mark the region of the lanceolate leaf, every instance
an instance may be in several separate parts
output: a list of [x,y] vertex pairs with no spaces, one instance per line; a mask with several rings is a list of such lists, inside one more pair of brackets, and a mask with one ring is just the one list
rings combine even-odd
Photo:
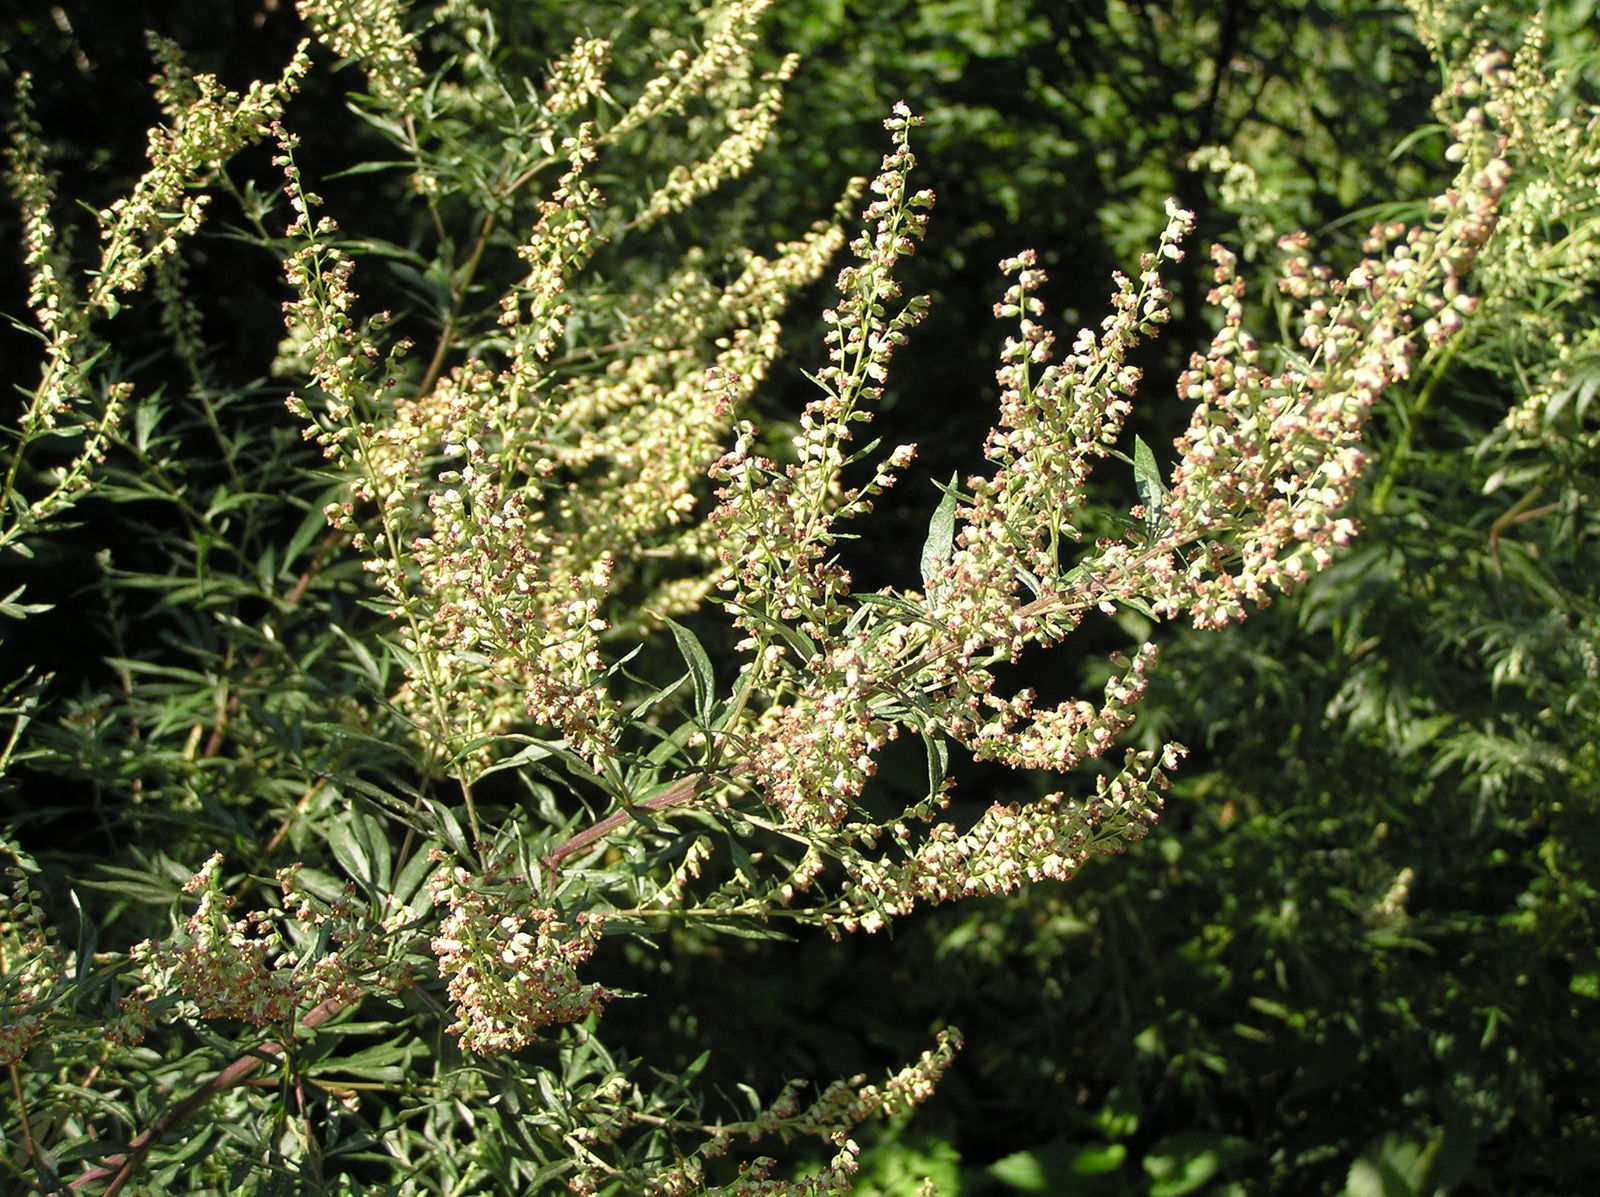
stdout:
[[924,588],[929,588],[951,556],[953,545],[958,500],[955,488],[956,479],[953,475],[932,517],[920,557],[921,576]]
[[716,697],[715,677],[710,659],[695,635],[681,624],[669,618],[665,621],[688,667],[694,688],[697,720],[703,725],[709,724]]
[[1147,534],[1152,538],[1158,535],[1166,520],[1161,510],[1166,498],[1166,488],[1161,471],[1152,451],[1142,438],[1135,436],[1133,459],[1136,485],[1139,501],[1145,510],[1145,526]]

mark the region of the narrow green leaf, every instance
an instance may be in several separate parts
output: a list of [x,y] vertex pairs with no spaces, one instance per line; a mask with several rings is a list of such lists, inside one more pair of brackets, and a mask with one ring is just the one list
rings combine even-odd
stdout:
[[771,630],[787,642],[796,652],[799,662],[808,662],[817,656],[819,651],[816,643],[803,633],[790,625],[774,619],[752,606],[741,606],[740,615],[753,625]]
[[656,688],[631,706],[630,713],[636,719],[640,719],[679,691],[692,678],[687,672],[664,686]]
[[104,877],[80,879],[77,884],[99,891],[119,894],[138,902],[156,905],[165,905],[177,899],[182,892],[180,883],[140,870],[101,863],[97,868]]
[[381,1081],[397,1081],[403,1079],[408,1070],[407,1066],[422,1052],[417,1040],[404,1036],[365,1049],[348,1056],[337,1056],[308,1066],[305,1070],[308,1075],[356,1077]]
[[331,903],[338,900],[344,895],[346,885],[345,881],[319,869],[303,868],[296,875],[296,884],[315,897]]
[[666,622],[688,667],[695,691],[697,720],[703,724],[709,723],[715,699],[715,680],[711,662],[701,643],[686,627],[667,617]]
[[399,871],[394,881],[392,895],[396,901],[409,904],[421,889],[436,867],[429,854],[441,845],[435,841],[427,841],[420,845],[411,857]]
[[446,846],[462,860],[470,860],[473,856],[472,848],[454,812],[436,800],[424,798],[432,830]]
[[323,510],[324,505],[340,496],[343,488],[330,488],[319,496],[317,501],[309,507],[301,521],[285,546],[283,557],[283,565],[288,566],[297,561],[315,539],[329,528]]
[[392,862],[389,842],[382,823],[370,815],[363,813],[353,826],[373,869],[372,881],[379,893],[388,893],[392,887]]
[[948,766],[948,748],[944,740],[924,727],[921,731],[926,753],[928,782],[928,792],[930,797],[938,794],[946,779]]
[[345,776],[335,777],[323,774],[328,779],[335,799],[348,790],[370,802],[381,810],[419,831],[434,835],[435,829],[427,819],[421,817],[411,803],[375,785],[357,777]]
[[643,729],[660,735],[660,741],[646,755],[645,760],[654,766],[660,766],[682,753],[687,744],[698,732],[697,727],[691,724],[679,724],[670,734],[662,734],[651,728]]
[[753,885],[759,885],[761,878],[760,873],[754,860],[749,853],[737,839],[729,839],[725,846],[729,853],[737,870]]
[[696,1079],[709,1063],[712,1054],[708,1049],[701,1052],[679,1075],[679,1081],[686,1087]]
[[[510,756],[495,761],[476,772],[475,777],[478,781],[492,774],[510,769],[517,769],[553,755],[551,748],[541,743],[528,743]],[[472,738],[459,748],[452,763],[457,764],[471,759],[487,746],[504,743],[507,738],[499,735],[485,735]]]
[[921,553],[920,562],[921,579],[926,590],[951,556],[955,529],[955,518],[958,502],[956,491],[956,476],[952,475],[951,480],[933,514]]
[[1161,511],[1166,493],[1166,487],[1158,464],[1149,446],[1139,437],[1134,438],[1134,464],[1135,480],[1140,502],[1145,509],[1145,529],[1152,538],[1158,535],[1165,522],[1165,517]]
[[0,616],[13,619],[21,619],[32,614],[38,614],[52,609],[53,604],[44,604],[22,603],[18,601],[26,587],[19,586],[0,600]]
[[350,877],[370,886],[374,880],[373,864],[367,846],[352,824],[360,825],[359,815],[349,820],[337,823],[329,831],[329,846],[341,866]]
[[744,939],[790,941],[795,938],[788,933],[762,924],[729,919],[706,918],[697,924],[700,928]]

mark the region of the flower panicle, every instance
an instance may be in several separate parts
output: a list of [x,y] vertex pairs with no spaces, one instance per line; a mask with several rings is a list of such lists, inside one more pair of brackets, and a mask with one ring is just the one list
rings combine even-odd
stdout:
[[430,896],[445,912],[430,943],[458,1016],[451,1029],[465,1051],[481,1054],[516,1051],[537,1040],[540,1028],[576,1021],[602,1010],[611,993],[599,984],[579,980],[576,969],[596,951],[604,931],[605,915],[587,910],[566,918],[545,904],[530,879],[519,875],[475,875],[440,856],[441,865],[428,884]]

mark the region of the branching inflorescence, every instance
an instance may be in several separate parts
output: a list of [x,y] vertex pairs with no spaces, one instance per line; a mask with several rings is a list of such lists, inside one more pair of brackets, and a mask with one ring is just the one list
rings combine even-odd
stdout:
[[[1169,470],[1143,442],[1121,449],[1141,378],[1130,352],[1171,318],[1162,269],[1181,262],[1193,215],[1169,201],[1166,226],[1134,278],[1115,275],[1108,316],[1059,355],[1037,294],[1045,275],[1028,251],[1000,264],[1012,281],[995,314],[1018,324],[1001,353],[999,418],[984,447],[990,470],[950,489],[924,551],[922,587],[856,595],[836,553],[843,523],[863,514],[914,458],[912,445],[876,457],[852,446],[927,301],[902,298],[895,267],[920,239],[934,197],[911,186],[913,115],[900,104],[886,124],[892,140],[826,322],[827,361],[781,464],[740,410],[773,358],[782,299],[817,274],[839,241],[826,226],[766,258],[749,255],[733,284],[711,287],[693,256],[637,321],[637,343],[599,375],[564,373],[560,341],[578,279],[617,225],[590,173],[605,144],[652,103],[669,112],[684,98],[649,89],[615,127],[573,124],[550,161],[562,172],[519,253],[530,273],[500,301],[506,363],[469,362],[445,373],[427,394],[406,394],[348,319],[349,266],[318,225],[291,264],[291,318],[330,406],[295,405],[351,481],[351,500],[329,511],[362,550],[400,619],[410,679],[397,698],[451,757],[486,737],[531,725],[555,733],[548,747],[629,804],[656,812],[737,807],[803,852],[719,893],[743,912],[772,902],[838,930],[878,927],[915,906],[1070,876],[1088,858],[1147,832],[1182,746],[1119,749],[1158,653],[1152,642],[1119,659],[1100,699],[1041,704],[1034,692],[999,693],[994,667],[1061,641],[1091,612],[1131,607],[1158,619],[1186,615],[1201,627],[1225,624],[1321,568],[1356,529],[1345,511],[1362,466],[1361,429],[1383,388],[1408,378],[1415,355],[1473,312],[1462,282],[1491,230],[1508,169],[1483,107],[1468,110],[1456,127],[1460,173],[1423,225],[1375,228],[1362,263],[1342,275],[1308,260],[1303,236],[1285,238],[1281,293],[1297,312],[1298,348],[1263,347],[1243,325],[1245,284],[1225,247],[1211,249],[1215,338],[1178,378],[1178,396],[1195,410]],[[643,554],[703,563],[640,606],[658,618],[686,611],[713,588],[744,638],[735,691],[674,741],[681,774],[661,773],[675,755],[654,754],[655,798],[630,787],[631,717],[607,648],[619,625],[619,572]],[[1102,759],[1087,796],[1064,790],[1027,804],[995,805],[971,825],[931,821],[947,802],[946,743],[981,759],[1060,773]],[[882,747],[909,730],[929,743],[930,787],[923,803],[887,821],[868,818],[859,805]],[[1132,461],[1140,495],[1121,536],[1085,543],[1081,523],[1093,466],[1109,458]],[[585,42],[552,78],[544,118],[553,132],[597,92],[604,48]],[[576,924],[554,913],[515,943],[545,946],[562,977],[592,949],[601,919]],[[548,885],[632,820],[619,813],[544,854]],[[732,69],[743,41],[724,32],[696,69]],[[455,988],[467,991],[463,937],[443,936]],[[1488,55],[1478,65],[1482,89],[1502,86],[1503,63]],[[716,482],[716,506],[697,522],[698,477]],[[828,859],[843,867],[842,889],[816,892]],[[550,1010],[599,1008],[575,989]],[[286,159],[298,208],[311,208]]]
[[[288,198],[284,367],[302,376],[288,407],[336,479],[329,542],[358,554],[391,625],[339,668],[382,679],[395,748],[383,771],[414,771],[403,802],[352,769],[330,792],[383,797],[413,855],[401,898],[380,869],[342,891],[287,868],[257,910],[233,919],[215,856],[192,879],[200,910],[129,954],[118,1042],[150,1033],[153,1010],[237,1023],[275,1038],[240,1055],[263,1061],[359,1001],[424,990],[465,1053],[509,1056],[561,1035],[564,1050],[597,1052],[588,1029],[614,994],[582,975],[609,932],[658,930],[677,920],[761,930],[774,922],[873,932],[919,906],[1069,878],[1088,860],[1149,831],[1182,746],[1125,744],[1159,652],[1153,639],[1115,656],[1100,695],[1054,702],[1000,685],[1008,665],[1060,643],[1098,612],[1221,627],[1322,569],[1358,530],[1349,509],[1363,466],[1362,432],[1377,400],[1476,314],[1467,279],[1496,226],[1516,136],[1551,123],[1531,107],[1532,61],[1481,50],[1454,78],[1448,107],[1458,174],[1417,225],[1381,224],[1350,271],[1313,263],[1304,235],[1285,237],[1278,288],[1295,344],[1262,344],[1246,327],[1246,285],[1233,252],[1211,247],[1208,303],[1217,331],[1177,379],[1177,399],[1193,411],[1169,461],[1125,429],[1142,389],[1133,351],[1171,319],[1166,274],[1182,263],[1195,216],[1169,200],[1163,228],[1133,276],[1114,275],[1106,318],[1061,346],[1045,322],[1043,269],[1028,250],[1004,261],[998,410],[979,474],[950,482],[931,524],[917,583],[856,594],[839,543],[916,456],[858,442],[928,301],[903,295],[896,274],[922,238],[934,197],[912,185],[914,115],[896,104],[880,174],[850,186],[837,217],[763,253],[694,246],[638,264],[627,247],[753,166],[795,61],[758,69],[760,0],[708,4],[697,48],[674,48],[630,98],[607,89],[613,45],[586,36],[521,98],[495,76],[488,17],[454,4],[476,38],[456,81],[425,86],[414,43],[394,3],[321,0],[301,6],[327,47],[362,70],[408,159],[415,198],[440,222],[442,196],[469,197],[478,213],[428,364],[417,370],[386,315],[360,316],[358,256],[302,176],[282,104],[310,63],[302,49],[276,84],[233,96],[162,49],[165,126],[151,135],[149,172],[101,216],[102,258],[80,297],[52,221],[53,191],[25,108],[11,154],[44,369],[24,417],[22,441],[68,426],[79,445],[55,490],[20,499],[13,455],[0,549],[83,492],[121,418],[125,384],[90,392],[94,328],[200,225],[204,184],[241,144],[273,136]],[[846,1186],[858,1153],[851,1127],[921,1102],[960,1046],[956,1033],[879,1087],[856,1077],[803,1108],[792,1090],[736,1128],[739,1134],[817,1137],[834,1153],[817,1177],[784,1183],[762,1157],[710,1190],[705,1163],[730,1148],[734,1124],[698,1125],[665,1097],[652,1105],[616,1078],[565,1093],[593,1122],[553,1128],[573,1191],[803,1193]],[[757,424],[750,401],[778,358],[784,308],[848,244],[812,398],[787,439]],[[27,918],[0,925],[18,1017],[0,1029],[0,1062],[13,1063],[43,1038],[65,952]],[[951,753],[1089,780],[963,817],[950,813]],[[913,735],[927,746],[927,790],[905,809],[876,814],[868,790],[887,744]],[[1095,468],[1126,461],[1138,494],[1115,535],[1093,538]],[[673,121],[702,133],[696,152],[642,184],[620,168]],[[462,169],[453,132],[491,113],[519,133],[494,169]],[[714,624],[716,599],[736,641],[728,688],[681,617]],[[477,806],[490,772],[516,769],[532,797],[489,815]],[[358,852],[347,835],[329,850],[353,876],[375,856],[371,830]],[[491,289],[476,278],[493,246],[515,276]],[[838,220],[869,189],[863,232],[847,242]],[[688,672],[662,685],[660,646],[682,657]],[[684,1155],[673,1137],[693,1130],[705,1145]],[[713,137],[686,114],[717,113]]]

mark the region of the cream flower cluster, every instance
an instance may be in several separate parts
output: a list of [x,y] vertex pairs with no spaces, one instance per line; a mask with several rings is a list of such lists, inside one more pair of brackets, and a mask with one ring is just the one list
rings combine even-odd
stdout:
[[280,871],[278,878],[283,900],[283,911],[257,910],[235,919],[228,913],[236,900],[221,887],[222,854],[216,853],[183,887],[186,893],[199,895],[198,905],[176,936],[162,941],[147,940],[131,949],[130,958],[138,966],[137,981],[123,1004],[123,1020],[115,1030],[120,1039],[137,1040],[150,1020],[149,1004],[178,997],[189,1016],[205,1020],[235,1019],[260,1028],[286,1029],[304,1012],[326,1001],[348,1006],[369,992],[396,992],[410,984],[410,974],[398,960],[397,946],[375,932],[368,912],[357,908],[349,891],[330,903],[313,898],[298,881],[299,866]]
[[[0,1049],[0,1068],[21,1060],[46,1029],[50,1000],[72,974],[74,959],[59,943],[44,911],[20,864],[8,864],[1,875],[7,880],[7,900],[0,914]],[[12,857],[12,844],[0,842],[0,852]]]
[[[953,1062],[964,1041],[959,1031],[950,1029],[939,1032],[935,1044],[915,1061],[877,1083],[869,1083],[864,1074],[830,1084],[807,1105],[802,1104],[803,1083],[789,1084],[777,1099],[746,1123],[719,1128],[706,1144],[688,1158],[643,1180],[639,1191],[651,1197],[824,1197],[849,1190],[861,1150],[850,1132],[869,1119],[902,1116],[928,1099]],[[820,1171],[794,1181],[772,1176],[778,1162],[762,1155],[739,1165],[737,1177],[725,1184],[710,1188],[706,1181],[706,1163],[729,1153],[735,1132],[753,1142],[775,1134],[788,1143],[798,1138],[818,1139],[835,1153]],[[569,1183],[569,1189],[576,1194],[595,1194],[610,1177],[605,1169],[581,1169]]]
[[576,969],[594,953],[603,932],[604,916],[597,912],[580,912],[568,920],[540,903],[536,890],[524,877],[475,877],[462,867],[445,865],[429,881],[429,893],[446,911],[430,943],[458,1016],[452,1028],[464,1050],[480,1054],[517,1050],[534,1041],[542,1027],[575,1021],[600,1010],[610,995],[601,985],[579,981]]
[[[392,605],[409,674],[396,699],[451,754],[496,734],[533,725],[553,731],[597,771],[615,754],[617,724],[601,649],[618,634],[613,608],[632,633],[698,605],[711,585],[712,538],[693,514],[733,419],[765,377],[780,348],[780,318],[791,296],[818,276],[843,240],[834,222],[822,223],[767,255],[745,251],[726,281],[711,282],[725,267],[692,248],[646,303],[616,300],[585,273],[596,253],[639,226],[640,215],[614,214],[592,178],[604,153],[643,120],[664,120],[695,100],[749,104],[729,111],[736,139],[749,150],[769,132],[783,75],[758,81],[751,63],[762,4],[728,3],[706,11],[711,33],[680,74],[658,76],[631,111],[609,125],[578,121],[556,141],[552,114],[574,119],[602,93],[606,45],[584,40],[562,61],[529,124],[549,135],[558,178],[517,251],[527,270],[500,298],[495,353],[443,371],[424,394],[406,393],[396,345],[385,360],[374,347],[382,320],[357,322],[352,267],[295,171],[290,137],[281,157],[303,244],[287,268],[298,297],[285,308],[290,337],[321,395],[290,404],[350,483],[350,499],[328,508],[331,521],[351,534]],[[739,173],[743,155],[715,155],[695,173],[694,195]],[[572,340],[574,326],[609,331],[610,343]]]
[[297,10],[321,40],[346,61],[358,65],[366,74],[371,91],[390,111],[405,113],[417,104],[424,91],[425,76],[418,64],[414,35],[405,29],[401,7],[393,0],[297,0]]

